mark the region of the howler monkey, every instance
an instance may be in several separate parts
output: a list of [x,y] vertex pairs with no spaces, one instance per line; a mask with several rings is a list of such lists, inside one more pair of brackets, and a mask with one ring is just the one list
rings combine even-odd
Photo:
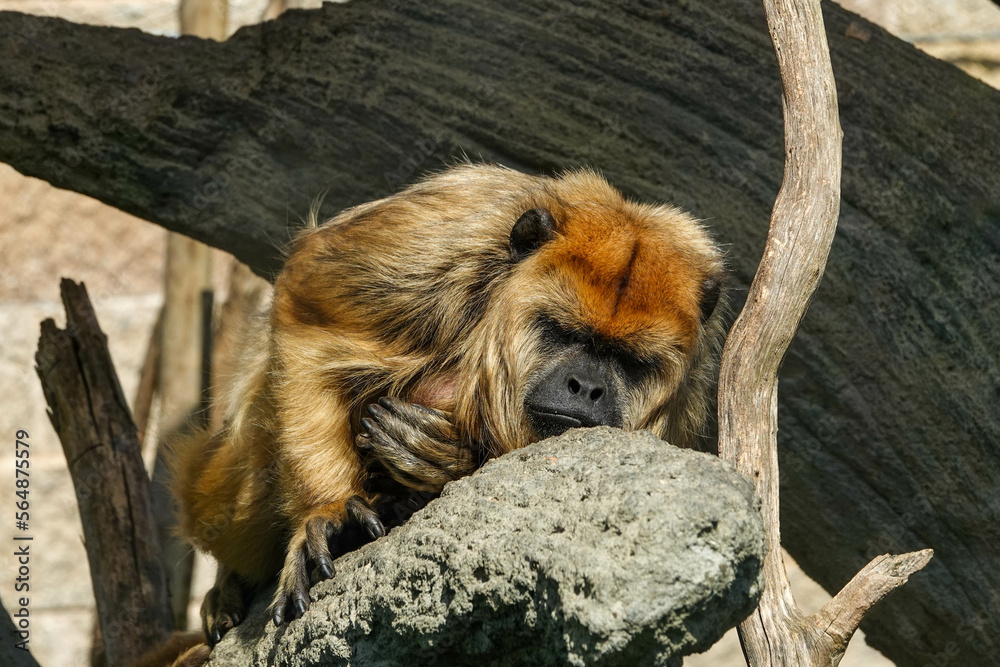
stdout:
[[385,532],[377,510],[384,495],[365,489],[372,465],[409,488],[436,491],[447,481],[470,473],[485,460],[577,426],[605,425],[652,431],[679,447],[695,445],[705,421],[714,358],[722,333],[717,310],[723,273],[722,255],[698,222],[674,207],[630,202],[593,171],[573,171],[555,178],[531,176],[498,166],[462,165],[432,176],[391,197],[354,207],[322,225],[313,224],[296,239],[274,287],[273,302],[252,339],[221,430],[179,444],[175,458],[175,490],[180,501],[182,534],[219,561],[218,578],[201,611],[210,644],[242,619],[250,590],[281,574],[271,610],[276,624],[300,616],[309,604],[309,569],[325,579],[333,574],[331,546],[345,530],[364,527],[373,538]]

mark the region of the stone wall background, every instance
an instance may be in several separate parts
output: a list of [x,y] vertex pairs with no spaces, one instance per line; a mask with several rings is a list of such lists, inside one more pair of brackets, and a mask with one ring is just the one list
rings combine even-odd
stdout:
[[[61,449],[45,413],[45,404],[32,362],[41,319],[52,316],[63,327],[64,319],[58,299],[58,281],[61,275],[86,282],[105,332],[127,397],[132,398],[152,326],[162,301],[163,260],[166,231],[87,197],[55,188],[0,164],[0,335],[0,433],[5,440],[0,453],[0,507],[13,512],[13,435],[19,428],[30,432],[31,452],[31,649],[42,666],[87,666],[94,604],[74,494]],[[987,0],[846,0],[840,4],[1000,89],[1000,7]],[[140,29],[162,35],[177,35],[177,0],[0,0],[0,9],[60,17],[73,21]],[[687,667],[717,667],[745,664],[734,631],[707,653],[686,659]],[[788,568],[797,600],[807,613],[819,608],[830,597],[789,561]],[[854,639],[842,663],[846,667],[880,667],[891,663],[867,646],[860,635]],[[230,30],[259,20],[267,0],[230,0]],[[13,608],[15,565],[7,549],[0,553],[0,597]],[[196,588],[190,616],[196,623],[199,598],[213,577],[212,565],[201,560],[196,567]]]

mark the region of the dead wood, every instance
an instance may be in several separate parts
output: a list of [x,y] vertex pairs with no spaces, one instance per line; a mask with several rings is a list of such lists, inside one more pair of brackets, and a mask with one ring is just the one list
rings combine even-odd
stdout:
[[126,666],[150,646],[164,639],[173,629],[168,600],[165,574],[153,519],[149,482],[143,463],[135,427],[85,287],[65,279],[60,285],[67,316],[67,327],[60,330],[50,318],[42,323],[36,362],[51,421],[62,444],[76,492],[107,663],[110,667]]
[[719,453],[753,481],[761,501],[768,544],[764,564],[765,589],[756,611],[740,625],[741,644],[751,667],[817,667],[838,664],[861,620],[873,606],[931,559],[931,550],[896,556],[879,556],[817,613],[806,618],[794,601],[782,561],[780,527],[778,447],[778,369],[823,275],[839,218],[842,151],[842,138],[835,82],[819,0],[763,0],[782,83],[785,142],[785,166],[782,184],[774,205],[766,247],[743,309],[729,334],[722,357],[719,384]]

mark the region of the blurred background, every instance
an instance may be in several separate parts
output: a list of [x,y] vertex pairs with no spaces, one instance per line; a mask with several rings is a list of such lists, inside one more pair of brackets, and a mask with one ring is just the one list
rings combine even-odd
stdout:
[[[163,229],[88,198],[22,175],[0,163],[0,298],[0,404],[0,433],[28,430],[32,447],[32,622],[31,651],[43,667],[89,665],[94,622],[94,601],[73,489],[60,445],[48,420],[33,360],[41,319],[51,317],[64,326],[58,286],[62,275],[86,283],[106,335],[127,398],[134,399],[165,294],[168,235]],[[934,56],[950,62],[995,87],[1000,88],[1000,7],[989,0],[847,0],[839,3]],[[77,22],[132,28],[172,37],[181,33],[178,0],[0,0],[0,9],[62,18]],[[288,6],[319,6],[308,0],[213,0],[215,17],[187,18],[186,31],[221,38],[245,25],[274,17]],[[195,248],[195,262],[221,303],[231,285],[232,261],[222,253]],[[708,653],[686,659],[688,667],[744,665],[735,631],[731,633]],[[788,560],[788,569],[796,599],[806,614],[816,610],[830,597]],[[198,605],[214,574],[214,564],[197,559],[188,614],[192,627],[198,627]],[[892,664],[865,644],[859,632],[841,664],[845,667],[872,667]],[[10,554],[0,555],[0,597],[14,597]],[[166,422],[168,409],[162,406],[149,417],[151,432]],[[12,498],[12,478],[0,475],[0,497]],[[10,469],[14,451],[5,447],[0,458],[0,469]],[[291,218],[303,217],[307,211],[288,211]]]

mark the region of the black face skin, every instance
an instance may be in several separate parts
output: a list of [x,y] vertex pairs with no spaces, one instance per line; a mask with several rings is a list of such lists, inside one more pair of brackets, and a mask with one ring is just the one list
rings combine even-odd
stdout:
[[572,346],[527,394],[525,408],[533,429],[541,439],[560,434],[570,428],[603,425],[620,427],[623,422],[614,362],[598,356],[583,346]]
[[[620,347],[587,333],[566,329],[544,315],[537,320],[546,344],[546,358],[557,359],[528,393],[524,405],[532,428],[541,439],[561,434],[570,428],[603,425],[622,428],[623,421],[620,386],[636,386],[658,365],[654,360],[641,360]],[[711,316],[717,307],[725,275],[721,274],[704,279],[701,288],[701,313],[703,322]]]

